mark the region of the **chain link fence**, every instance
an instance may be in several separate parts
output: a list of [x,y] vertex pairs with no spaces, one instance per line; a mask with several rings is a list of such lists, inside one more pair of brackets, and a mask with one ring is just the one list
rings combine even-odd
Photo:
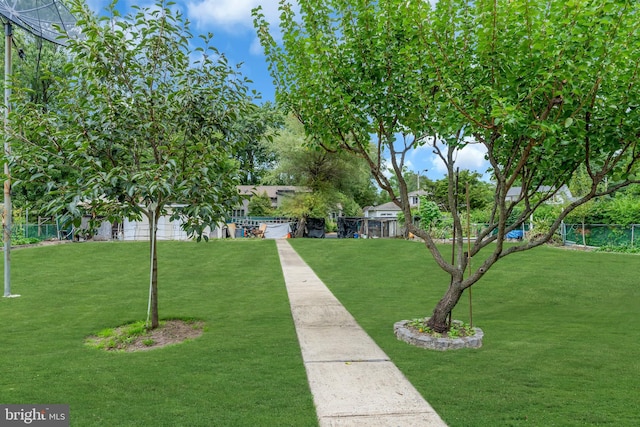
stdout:
[[22,223],[13,224],[12,231],[13,238],[23,238],[27,239],[34,238],[41,240],[48,240],[53,239],[64,240],[71,239],[71,227],[64,229],[57,224],[47,223],[34,224],[30,223],[26,224]]
[[596,224],[563,224],[561,231],[564,244],[569,245],[576,244],[596,247],[609,246],[634,246],[640,237],[640,224],[634,224],[626,226],[618,225]]
[[[633,224],[629,226],[601,224],[563,224],[559,230],[564,245],[582,245],[595,247],[612,246],[634,246],[640,242],[640,224]],[[40,240],[58,239],[65,240],[72,238],[72,228],[64,229],[53,223],[23,224],[14,224],[12,235],[17,238],[36,238]],[[376,219],[362,218],[363,222],[366,219],[369,224],[367,229],[357,230],[365,236],[376,237],[396,237],[398,234],[396,221],[376,221]],[[452,227],[445,225],[432,230],[432,234],[436,238],[447,240],[453,237]],[[257,223],[267,221],[272,222],[283,222],[292,220],[281,218],[250,218]],[[475,237],[486,224],[470,224],[471,238]],[[529,229],[529,225],[524,224],[518,236],[508,236],[508,238],[516,237],[521,239]],[[242,218],[239,222],[244,224],[248,218]],[[148,225],[144,230],[148,235]],[[391,230],[393,224],[393,233]]]

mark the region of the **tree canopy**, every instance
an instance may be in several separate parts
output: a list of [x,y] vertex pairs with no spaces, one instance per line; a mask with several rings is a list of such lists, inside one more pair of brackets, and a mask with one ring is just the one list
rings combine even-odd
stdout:
[[276,153],[270,147],[269,143],[273,138],[274,130],[282,127],[283,118],[281,112],[272,104],[268,102],[259,106],[253,111],[240,119],[238,123],[238,130],[236,136],[244,136],[245,141],[239,141],[237,152],[235,156],[239,163],[239,170],[241,174],[241,181],[243,185],[253,185],[261,183],[269,172],[274,166],[276,159]]
[[75,1],[73,10],[85,37],[68,42],[69,60],[65,65],[65,73],[53,81],[55,98],[46,109],[39,100],[26,97],[16,100],[11,122],[15,148],[11,159],[15,178],[47,188],[54,196],[46,208],[48,213],[74,219],[88,213],[95,218],[147,218],[150,226],[153,279],[153,327],[158,325],[157,302],[157,251],[154,247],[158,218],[165,213],[180,219],[187,232],[200,238],[208,227],[219,221],[239,203],[238,141],[247,141],[255,106],[249,94],[246,81],[211,44],[211,34],[202,38],[205,47],[192,49],[192,37],[187,22],[165,2],[161,1],[152,8],[136,8],[136,13],[121,18],[114,2],[110,7],[111,16],[96,18],[81,1]]
[[[422,0],[310,0],[301,3],[298,14],[288,1],[281,0],[280,40],[269,33],[269,25],[257,9],[255,24],[277,85],[277,99],[298,117],[317,146],[329,150],[343,150],[366,159],[378,184],[403,210],[409,231],[422,238],[439,266],[451,276],[451,285],[428,321],[437,332],[449,329],[446,320],[464,290],[475,284],[501,257],[543,244],[550,238],[567,214],[580,205],[638,181],[640,112],[638,108],[640,49],[638,41],[640,6],[636,1],[598,0],[509,1],[505,0],[439,0],[434,6]],[[430,234],[412,222],[403,172],[407,152],[428,144],[447,167],[447,199],[457,237],[451,258],[443,256]],[[463,240],[464,230],[455,193],[456,151],[469,144],[481,144],[490,164],[495,187],[489,224],[466,252]],[[587,169],[588,191],[566,207],[546,232],[518,245],[503,245],[508,232],[518,228],[564,184],[581,164]],[[382,154],[387,152],[400,187],[395,191],[383,168]],[[468,261],[484,248],[490,251],[467,272]],[[522,188],[516,200],[506,200],[507,191],[516,186]],[[370,143],[377,147],[371,156]],[[516,213],[515,221],[506,221]],[[608,178],[609,186],[600,185]]]
[[[13,59],[12,69],[13,85],[20,90],[22,98],[39,106],[44,110],[57,108],[53,105],[57,98],[57,88],[54,82],[55,78],[62,78],[66,73],[64,69],[68,61],[68,57],[64,49],[58,45],[37,39],[19,27],[13,27],[13,41],[20,54]],[[52,198],[46,188],[38,184],[27,181],[22,181],[12,187],[12,203],[19,208],[29,208],[38,212],[40,207],[50,202]],[[58,173],[63,174],[66,170],[59,170]]]
[[[461,207],[466,206],[466,188],[469,187],[469,209],[474,210],[481,210],[487,208],[491,203],[494,193],[494,189],[491,183],[483,181],[479,173],[466,170],[454,171],[455,176],[451,178],[457,182],[456,195],[456,206]],[[450,211],[448,192],[449,194],[449,177],[447,176],[441,179],[425,183],[425,187],[430,194],[430,199],[437,203],[439,207],[446,211]]]
[[274,166],[265,177],[264,183],[276,185],[296,185],[305,187],[317,194],[298,194],[300,200],[289,205],[297,207],[288,214],[307,215],[325,217],[332,211],[337,211],[339,203],[345,215],[352,216],[361,215],[361,207],[372,204],[376,196],[369,169],[364,161],[342,152],[328,152],[309,145],[302,125],[295,116],[289,116],[284,120],[284,125],[271,140],[265,143],[274,154]]

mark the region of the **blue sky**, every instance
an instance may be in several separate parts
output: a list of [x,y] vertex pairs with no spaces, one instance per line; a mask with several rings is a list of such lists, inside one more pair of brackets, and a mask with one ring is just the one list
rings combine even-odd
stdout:
[[[274,101],[275,91],[270,77],[262,50],[257,38],[253,25],[251,10],[261,4],[265,15],[269,22],[277,23],[278,11],[277,12],[278,0],[203,0],[181,1],[177,0],[175,6],[190,20],[190,28],[196,42],[199,34],[214,33],[213,45],[227,57],[231,65],[243,63],[241,69],[243,75],[254,81],[253,88],[262,94],[262,99],[268,101]],[[155,1],[143,1],[119,0],[118,8],[122,15],[135,12],[130,5],[153,8]],[[88,0],[87,3],[91,9],[97,13],[102,14],[110,2],[106,0]]]
[[[175,6],[191,21],[191,31],[196,40],[198,34],[205,34],[211,31],[214,35],[213,44],[225,54],[231,64],[242,64],[241,70],[244,75],[253,81],[253,88],[262,94],[262,101],[274,101],[275,91],[262,50],[253,27],[251,11],[254,7],[261,5],[268,22],[276,25],[278,21],[278,0],[201,0],[181,1],[177,0]],[[433,149],[426,145],[415,150],[407,157],[406,164],[409,169],[433,179],[441,179],[445,172],[444,166],[432,153]],[[456,166],[462,169],[467,169],[484,173],[487,167],[481,145],[473,144],[458,153]],[[154,7],[154,1],[142,1],[120,0],[117,7],[123,15],[133,11],[131,5],[142,7]],[[103,13],[110,2],[106,0],[87,0],[89,7],[97,13]]]

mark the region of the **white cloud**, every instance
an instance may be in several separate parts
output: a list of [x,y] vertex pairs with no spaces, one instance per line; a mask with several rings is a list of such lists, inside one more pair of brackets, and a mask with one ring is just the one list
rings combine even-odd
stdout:
[[90,9],[95,12],[102,12],[104,8],[108,5],[108,2],[103,1],[99,0],[87,0],[87,4]]
[[[485,160],[486,148],[481,144],[469,143],[461,149],[455,151],[455,167],[464,170],[476,171],[484,175],[489,166],[487,160]],[[430,154],[429,161],[430,166],[428,169],[439,175],[443,175],[447,174],[447,169],[444,163],[439,157],[434,154]],[[429,152],[432,153],[432,147],[423,147],[420,149],[429,149]]]
[[462,169],[475,170],[475,171],[484,172],[487,167],[487,161],[485,160],[486,148],[483,144],[468,144],[461,150],[457,152],[456,165]]
[[278,18],[278,2],[275,0],[266,1],[262,0],[200,0],[186,2],[187,16],[199,27],[213,27],[215,32],[216,27],[229,32],[242,32],[253,28],[253,18],[251,13],[253,8],[262,6],[262,11],[268,22],[275,22]]
[[384,167],[382,168],[384,176],[389,179],[390,178],[395,175],[394,174],[391,167],[392,162],[390,158],[388,157],[383,160],[383,163]]
[[265,54],[264,53],[264,51],[259,39],[256,36],[252,41],[249,52],[253,55],[257,55],[257,56]]
[[[440,179],[447,174],[447,169],[443,161],[435,152],[432,141],[427,141],[427,143],[416,148],[409,153],[406,162],[410,169],[417,173],[426,174],[432,179]],[[456,151],[454,158],[454,168],[479,172],[484,175],[489,166],[488,162],[485,160],[486,148],[481,144],[475,143],[471,140],[467,140],[464,147]],[[446,155],[447,146],[439,139],[438,146],[442,152]]]

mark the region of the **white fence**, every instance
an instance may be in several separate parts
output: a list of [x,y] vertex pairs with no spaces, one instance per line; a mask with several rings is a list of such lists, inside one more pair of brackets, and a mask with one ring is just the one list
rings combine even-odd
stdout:
[[[141,221],[130,221],[125,219],[122,223],[113,224],[108,221],[103,221],[93,237],[94,240],[113,240],[136,241],[148,241],[150,238],[149,220],[144,216]],[[157,234],[157,240],[179,240],[181,241],[190,240],[187,234],[182,228],[182,221],[170,221],[169,216],[163,216],[158,219]]]

